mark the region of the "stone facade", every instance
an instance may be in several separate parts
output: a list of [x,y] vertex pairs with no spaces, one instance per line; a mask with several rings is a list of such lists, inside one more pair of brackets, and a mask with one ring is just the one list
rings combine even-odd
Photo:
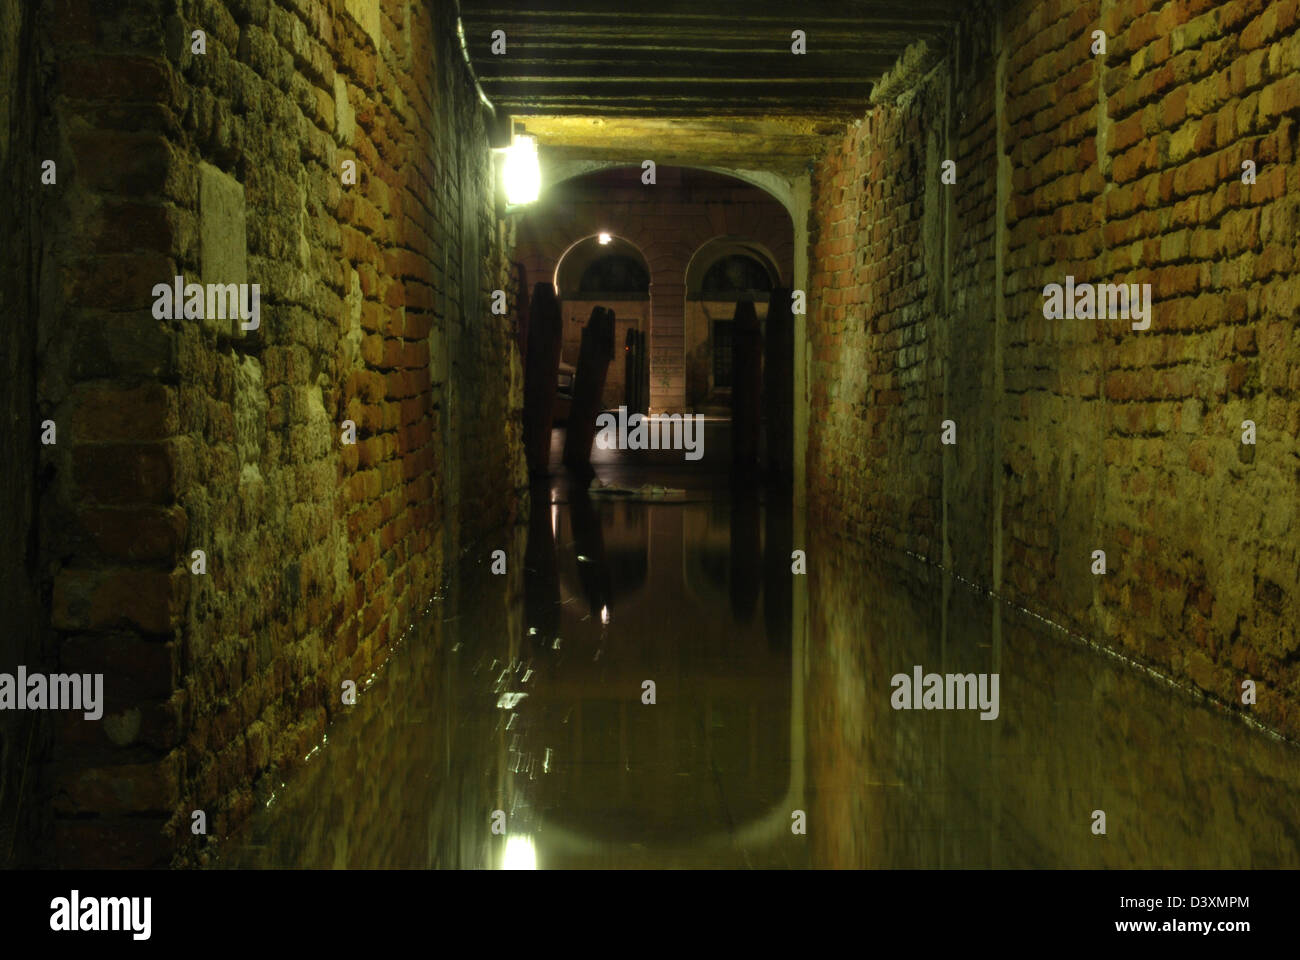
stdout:
[[[1300,668],[1294,624],[1300,592],[1295,515],[1300,398],[1300,280],[1294,275],[1300,186],[1295,143],[1300,112],[1300,39],[1295,2],[1134,2],[1024,3],[974,8],[942,58],[906,57],[917,68],[831,149],[814,171],[813,252],[808,326],[811,352],[810,520],[922,555],[1053,620],[1124,651],[1240,707],[1244,679],[1261,685],[1255,718],[1300,735]],[[1151,328],[1138,332],[1125,320],[1044,320],[1042,289],[1071,275],[1079,282],[1152,284]],[[955,421],[957,445],[940,445],[941,421]],[[1242,444],[1242,421],[1257,424],[1258,445]],[[956,184],[942,184],[943,160],[956,161]],[[1107,573],[1093,575],[1093,550],[1106,551]],[[1093,54],[1094,30],[1106,33],[1106,53]],[[1255,183],[1242,182],[1246,160],[1255,163]]]
[[[59,424],[58,445],[42,448],[41,567],[57,634],[50,661],[65,670],[104,672],[107,706],[100,724],[61,715],[46,790],[53,799],[49,836],[59,863],[130,865],[202,860],[203,840],[191,835],[191,811],[205,811],[208,836],[220,836],[265,796],[276,773],[307,755],[340,705],[342,681],[364,682],[439,587],[445,564],[519,512],[524,478],[520,439],[521,373],[513,319],[488,310],[491,289],[512,289],[504,253],[511,237],[494,212],[486,125],[445,4],[400,0],[205,0],[51,1],[39,4],[40,65],[50,100],[39,147],[58,162],[58,186],[41,188],[38,407]],[[157,319],[153,286],[179,276],[196,283],[258,283],[261,324],[254,330],[224,319]],[[356,445],[342,443],[345,419],[356,424]],[[198,549],[205,553],[206,573],[192,573]]]

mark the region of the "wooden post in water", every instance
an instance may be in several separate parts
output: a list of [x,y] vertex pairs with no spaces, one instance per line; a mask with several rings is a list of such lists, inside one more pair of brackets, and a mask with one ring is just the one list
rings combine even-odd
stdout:
[[602,307],[595,307],[587,325],[582,332],[579,360],[574,380],[572,404],[567,427],[563,459],[567,466],[579,472],[591,473],[590,454],[595,431],[596,418],[603,408],[602,398],[609,366],[614,357],[615,349],[614,338],[615,316],[613,311]]
[[633,413],[648,414],[647,405],[646,347],[645,332],[630,327],[626,332],[625,353],[625,403],[629,415]]
[[629,326],[625,335],[624,374],[624,403],[629,415],[638,411],[637,400],[639,371],[637,364],[637,331]]
[[733,336],[732,437],[734,465],[743,468],[754,468],[758,466],[762,408],[762,373],[761,368],[763,355],[762,334],[753,302],[737,302],[734,317]]
[[562,319],[560,306],[551,283],[543,282],[535,285],[529,312],[529,323],[525,372],[524,421],[524,436],[526,457],[530,474],[544,475],[548,474],[552,426],[557,389],[558,369],[562,346]]
[[629,403],[629,413],[638,412],[644,415],[649,413],[648,406],[649,389],[647,340],[645,330],[632,330],[634,336],[632,352],[634,357],[633,369],[635,376],[635,387],[633,395],[635,403]]

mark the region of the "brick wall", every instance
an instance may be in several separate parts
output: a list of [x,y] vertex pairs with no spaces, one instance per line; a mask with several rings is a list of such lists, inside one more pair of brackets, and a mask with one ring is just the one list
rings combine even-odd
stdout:
[[[447,561],[516,513],[523,476],[518,420],[522,381],[511,319],[487,310],[489,290],[509,286],[502,252],[511,239],[493,214],[485,127],[446,5],[400,0],[180,0],[132,0],[107,7],[87,0],[53,0],[42,7],[43,56],[53,92],[49,139],[61,172],[57,192],[49,187],[41,325],[40,403],[58,416],[60,444],[43,455],[53,478],[43,539],[62,668],[105,673],[106,718],[96,725],[65,714],[51,769],[55,845],[60,863],[153,863],[201,858],[203,841],[190,837],[190,810],[206,811],[209,835],[221,835],[265,797],[277,771],[302,759],[340,708],[341,681],[368,676],[436,590]],[[178,275],[190,282],[260,283],[261,327],[154,318],[152,287]],[[340,442],[345,418],[357,424],[357,445]],[[194,550],[206,551],[207,574],[190,572]],[[205,31],[206,53],[191,52],[195,30]],[[356,185],[342,182],[348,160],[356,164]]]
[[[1300,342],[1294,336],[1300,286],[1294,274],[1300,175],[1294,144],[1300,112],[1300,42],[1296,2],[1135,2],[1022,3],[974,8],[952,45],[833,145],[815,170],[809,331],[813,366],[808,475],[813,519],[921,554],[1020,603],[1239,704],[1241,680],[1253,677],[1262,688],[1254,716],[1293,733],[1300,733],[1300,667],[1294,622],[1299,591],[1295,517]],[[1127,320],[1044,320],[1042,288],[1069,276],[1080,282],[1152,284],[1151,329],[1134,331]],[[942,420],[957,422],[957,446],[939,445]],[[1245,418],[1258,424],[1258,446],[1240,443]],[[941,162],[956,160],[957,184],[940,183]],[[1094,549],[1106,550],[1108,574],[1091,574]],[[1092,54],[1092,31],[1107,34],[1107,53]],[[1243,160],[1256,163],[1256,183],[1242,184]]]
[[[40,612],[39,574],[33,530],[38,508],[39,423],[44,419],[35,397],[36,370],[33,314],[39,282],[32,245],[35,229],[41,165],[33,155],[42,104],[30,56],[31,39],[36,29],[34,11],[20,0],[1,0],[0,5],[0,132],[0,187],[6,196],[5,215],[0,218],[0,260],[6,265],[0,289],[0,355],[0,421],[7,431],[5,456],[0,457],[0,503],[4,504],[6,522],[0,526],[0,599],[6,616],[0,639],[0,671],[18,663],[43,664],[43,618]],[[40,741],[45,733],[39,713],[0,712],[0,867],[29,865],[39,846],[33,756],[40,756]]]
[[221,846],[219,866],[241,870],[297,864],[304,869],[391,869],[480,868],[491,862],[493,836],[486,833],[476,842],[461,829],[465,810],[511,809],[503,770],[516,751],[507,749],[500,731],[482,717],[495,711],[497,696],[489,690],[495,677],[469,676],[476,662],[452,653],[462,639],[482,645],[481,652],[504,663],[524,663],[529,652],[523,615],[524,529],[516,526],[508,537],[493,545],[507,551],[507,575],[493,575],[487,563],[449,568],[442,615],[422,622],[401,656],[391,659],[370,694],[331,729],[329,746],[298,769],[272,806],[255,811]]

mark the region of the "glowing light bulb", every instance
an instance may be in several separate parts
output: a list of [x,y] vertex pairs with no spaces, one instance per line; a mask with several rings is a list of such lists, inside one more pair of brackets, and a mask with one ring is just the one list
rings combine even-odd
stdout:
[[536,201],[540,192],[541,178],[536,142],[533,137],[519,135],[506,151],[503,173],[507,202],[512,205],[526,204]]

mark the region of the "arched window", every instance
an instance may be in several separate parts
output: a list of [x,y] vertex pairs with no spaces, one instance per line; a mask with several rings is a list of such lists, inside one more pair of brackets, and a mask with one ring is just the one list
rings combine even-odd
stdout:
[[603,244],[597,236],[590,236],[572,245],[562,256],[557,266],[555,280],[558,293],[562,300],[585,301],[648,301],[651,277],[649,268],[639,248],[622,238],[607,236]]
[[734,237],[719,237],[704,244],[696,251],[688,266],[686,280],[688,300],[723,302],[755,301],[766,302],[772,289],[779,284],[779,274],[769,254],[756,242]]
[[578,290],[579,295],[602,294],[648,294],[650,278],[648,273],[641,263],[629,256],[613,254],[596,259],[586,266],[579,281]]
[[732,254],[719,259],[705,272],[700,289],[701,300],[742,300],[752,298],[766,298],[773,286],[772,279],[767,270],[758,260],[748,255]]

